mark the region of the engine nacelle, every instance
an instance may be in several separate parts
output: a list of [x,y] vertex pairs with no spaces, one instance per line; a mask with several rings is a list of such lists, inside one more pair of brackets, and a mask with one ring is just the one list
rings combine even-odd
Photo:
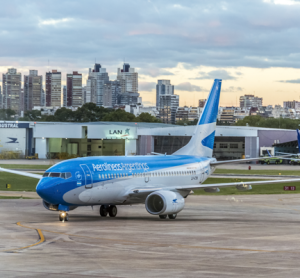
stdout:
[[157,215],[164,215],[177,213],[181,211],[184,207],[185,202],[183,197],[177,192],[168,191],[164,190],[159,190],[161,191],[156,191],[148,195],[146,199],[145,204],[146,209],[150,214]]
[[[43,206],[48,210],[54,211],[58,211],[58,206],[60,205],[54,205],[49,203],[44,200],[43,201]],[[70,205],[69,210],[73,210],[78,207],[76,206],[71,206]]]

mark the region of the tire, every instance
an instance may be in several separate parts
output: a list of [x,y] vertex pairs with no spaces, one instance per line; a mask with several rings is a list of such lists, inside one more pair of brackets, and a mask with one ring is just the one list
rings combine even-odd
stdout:
[[61,215],[59,215],[59,221],[63,221],[63,217],[62,219]]
[[167,217],[167,215],[159,215],[159,218],[162,219],[166,219]]
[[177,215],[178,214],[170,214],[168,215],[169,219],[176,219]]
[[100,208],[100,216],[105,217],[106,217],[108,213],[108,209],[107,206],[102,205]]
[[112,217],[116,217],[117,213],[117,207],[114,205],[113,205],[109,207],[109,216]]

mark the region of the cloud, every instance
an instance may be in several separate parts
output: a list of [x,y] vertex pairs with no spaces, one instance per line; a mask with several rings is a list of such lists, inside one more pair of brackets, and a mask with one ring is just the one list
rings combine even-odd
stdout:
[[[214,70],[207,73],[205,72],[200,72],[198,73],[202,76],[194,78],[189,78],[192,79],[196,80],[213,79],[232,80],[236,80],[237,78],[231,75],[230,74],[228,71],[224,70]],[[240,76],[240,73],[239,74]]]
[[287,83],[300,84],[300,79],[295,79],[293,80],[283,80],[277,82]]
[[177,85],[175,85],[175,92],[176,90],[183,91],[187,91],[192,92],[196,91],[200,92],[203,91],[207,91],[205,90],[199,86],[191,84],[190,82],[183,82],[185,83],[181,83]]
[[139,91],[144,91],[151,92],[156,89],[156,83],[154,82],[139,82]]
[[154,77],[156,77],[166,75],[174,75],[173,73],[164,69],[152,68],[151,69],[145,68],[146,69],[141,69],[139,72],[140,74],[149,76]]
[[[152,77],[171,75],[165,70],[146,71],[150,66],[156,69],[172,69],[180,63],[187,69],[203,66],[223,68],[232,67],[245,67],[264,68],[279,67],[300,68],[299,34],[300,30],[300,5],[275,5],[281,2],[293,4],[298,2],[290,0],[270,0],[266,3],[260,0],[234,0],[230,1],[214,0],[212,2],[191,0],[187,2],[183,0],[174,1],[168,0],[136,1],[132,0],[124,1],[115,0],[105,1],[90,0],[86,6],[80,1],[61,1],[55,0],[33,1],[24,1],[10,0],[1,2],[0,17],[0,39],[1,43],[0,64],[6,68],[12,66],[19,68],[37,68],[41,71],[46,72],[49,58],[51,68],[57,68],[64,72],[69,69],[85,71],[92,66],[96,57],[105,69],[114,66],[115,70],[122,65],[124,56],[133,68],[145,69],[144,73]],[[226,75],[218,77],[227,80],[235,80],[239,75],[222,72]],[[199,75],[200,78],[210,78],[215,75],[210,72]]]
[[61,19],[52,19],[40,21],[40,23],[38,24],[43,25],[56,25],[67,22],[71,21],[73,19],[67,18],[63,18]]
[[242,87],[237,87],[231,86],[225,89],[224,90],[222,87],[221,92],[226,92],[231,93],[240,92],[244,90]]

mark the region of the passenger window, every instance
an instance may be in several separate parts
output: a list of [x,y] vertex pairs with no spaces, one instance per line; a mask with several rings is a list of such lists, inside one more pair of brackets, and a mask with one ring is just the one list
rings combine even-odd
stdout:
[[110,178],[110,174],[108,174],[108,178]]
[[107,174],[105,174],[105,178],[107,178]]
[[102,174],[102,179],[104,179],[104,174]]

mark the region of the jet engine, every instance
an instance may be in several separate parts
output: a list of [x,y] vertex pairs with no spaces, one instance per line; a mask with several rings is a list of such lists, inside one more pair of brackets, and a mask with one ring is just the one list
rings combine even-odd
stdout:
[[146,199],[145,204],[146,209],[150,214],[157,215],[163,215],[174,214],[180,212],[184,207],[185,201],[184,203],[184,198],[177,192],[162,190],[158,191],[156,191],[148,195]]
[[[43,206],[48,210],[54,211],[58,211],[58,203],[57,205],[51,204],[43,200]],[[71,206],[70,205],[69,210],[73,210],[78,207],[76,206]]]

